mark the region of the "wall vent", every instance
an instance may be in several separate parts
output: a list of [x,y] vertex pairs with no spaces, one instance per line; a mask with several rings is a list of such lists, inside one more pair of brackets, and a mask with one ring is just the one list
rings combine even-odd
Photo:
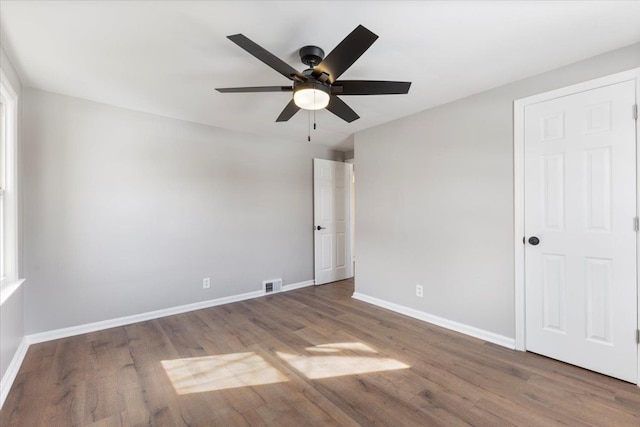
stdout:
[[276,293],[281,292],[282,290],[282,279],[278,278],[280,279],[274,279],[263,281],[263,290],[265,294]]

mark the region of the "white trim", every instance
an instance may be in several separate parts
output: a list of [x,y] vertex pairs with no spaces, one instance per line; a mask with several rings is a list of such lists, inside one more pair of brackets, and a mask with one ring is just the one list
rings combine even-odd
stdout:
[[309,280],[301,282],[285,285],[283,285],[282,291],[289,291],[306,287],[312,286],[316,283],[315,282],[314,280]]
[[[353,249],[352,243],[353,233],[351,218],[352,218],[352,204],[351,202],[353,185],[352,184],[354,165],[343,161],[337,161],[319,158],[314,158],[312,167],[313,185],[313,219],[314,263],[314,279],[315,285],[323,285],[334,281],[350,279],[354,276]],[[350,219],[345,224],[346,248],[345,259],[352,261],[346,264],[344,275],[332,274],[330,278],[324,277],[321,281],[319,271],[320,271],[318,234],[316,232],[316,226],[323,224],[331,229],[331,227],[319,219],[320,215],[318,212],[319,200],[319,187],[316,177],[319,162],[326,162],[341,166],[347,164],[347,176],[343,177],[349,182],[345,189],[345,217]],[[334,176],[330,179],[334,182]],[[333,273],[336,273],[334,265]]]
[[[260,290],[221,298],[204,301],[138,314],[102,321],[28,335],[26,336],[28,344],[34,344],[102,330],[131,324],[173,315],[246,300],[252,299],[265,296],[263,290]],[[314,281],[311,280],[302,282],[290,284],[283,287],[283,291],[288,291],[304,287],[313,285]]]
[[514,216],[514,283],[515,287],[514,291],[515,303],[515,349],[521,351],[526,350],[523,332],[522,334],[517,331],[524,331],[526,325],[525,320],[524,269],[525,265],[524,261],[525,257],[524,246],[523,240],[525,235],[524,224],[524,220],[520,221],[518,218],[524,219],[524,111],[524,105],[520,107],[520,100],[515,100],[514,105]]
[[[576,84],[514,101],[514,226],[514,241],[515,263],[514,267],[515,275],[514,279],[515,289],[515,348],[522,351],[526,351],[525,274],[524,256],[525,250],[522,240],[524,236],[524,115],[526,106],[610,85],[632,80],[636,81],[636,104],[640,102],[640,68],[635,68],[630,70]],[[640,277],[638,277],[638,300],[637,304],[638,320],[637,327],[640,328]],[[638,204],[637,212],[640,212],[640,175],[637,179]],[[640,345],[638,345],[638,376],[637,383],[640,387]],[[637,238],[637,265],[640,266],[640,240]],[[636,120],[636,144],[640,135],[640,120]],[[640,150],[637,149],[636,167],[640,169]]]
[[12,359],[0,381],[0,409],[1,409],[18,373],[26,355],[29,345],[28,340],[24,337],[23,337]]
[[571,95],[582,92],[588,91],[597,88],[612,85],[631,80],[635,80],[640,74],[640,67],[602,77],[586,81],[572,85],[552,90],[538,94],[516,100],[515,103],[525,106],[535,104],[549,100]]
[[[23,338],[12,360],[0,382],[0,410],[9,392],[30,345],[57,339],[64,338],[121,326],[202,309],[241,301],[266,296],[262,290],[190,304],[134,315],[65,328],[28,335]],[[314,285],[314,280],[308,280],[283,286],[283,292],[302,288]]]
[[[637,115],[640,102],[640,68],[636,68],[636,96],[635,100],[636,106],[636,171],[636,184],[637,198],[636,217],[640,216],[640,149],[638,145],[640,141],[640,119]],[[637,245],[636,249],[637,265],[636,263],[637,286],[637,314],[638,318],[637,322],[636,329],[640,331],[640,271],[638,270],[640,267],[640,239],[638,233],[636,233],[636,241]],[[640,387],[640,342],[637,342],[637,363],[638,367],[637,374],[637,380],[636,384]]]
[[18,246],[19,233],[18,229],[19,225],[18,206],[19,202],[18,173],[18,158],[19,104],[20,100],[18,94],[3,70],[0,67],[0,95],[5,101],[4,113],[7,125],[6,130],[5,152],[6,166],[4,188],[4,233],[5,245],[3,249],[4,265],[4,280],[15,281],[19,279],[18,262],[19,244]]
[[247,293],[189,304],[138,314],[111,319],[92,323],[27,335],[28,344],[33,344],[102,330],[131,324],[155,319],[159,318],[193,311],[220,305],[256,298],[264,296],[264,291],[256,291]]
[[386,301],[360,293],[354,292],[352,298],[384,308],[420,320],[451,330],[508,348],[514,349],[515,343],[514,339],[488,331],[464,324],[447,319],[418,310]]

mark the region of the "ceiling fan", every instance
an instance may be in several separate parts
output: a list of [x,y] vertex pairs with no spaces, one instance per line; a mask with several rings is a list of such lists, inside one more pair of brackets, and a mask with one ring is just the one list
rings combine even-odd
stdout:
[[412,82],[357,80],[337,80],[379,37],[363,26],[359,25],[325,57],[323,50],[316,46],[304,46],[299,51],[302,63],[310,67],[301,73],[242,34],[231,35],[226,37],[252,55],[292,81],[292,86],[239,87],[235,88],[215,88],[222,93],[277,92],[293,92],[293,97],[278,117],[275,122],[286,122],[301,109],[312,110],[326,109],[349,123],[360,117],[343,101],[337,96],[344,95],[368,95],[407,94]]

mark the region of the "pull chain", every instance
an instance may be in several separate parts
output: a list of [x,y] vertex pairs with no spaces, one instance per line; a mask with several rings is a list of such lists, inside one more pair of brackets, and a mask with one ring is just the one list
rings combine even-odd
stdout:
[[[313,129],[316,130],[316,110],[314,109],[313,112],[313,121],[314,121],[313,125]],[[313,93],[314,97],[314,108],[315,108],[316,104],[317,106],[316,99],[316,91],[315,89]],[[315,88],[315,83],[314,86]]]
[[[311,135],[310,137],[311,131],[311,110],[308,110],[308,142],[311,142]],[[314,108],[313,113],[313,130],[316,130],[316,111]],[[315,89],[313,93],[314,101],[314,105],[316,105],[316,93]]]

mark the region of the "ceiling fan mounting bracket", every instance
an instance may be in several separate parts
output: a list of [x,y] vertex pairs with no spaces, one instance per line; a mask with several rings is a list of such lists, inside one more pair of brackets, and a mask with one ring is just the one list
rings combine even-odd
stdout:
[[316,46],[303,46],[299,51],[300,58],[302,63],[313,68],[319,64],[323,60],[325,55],[324,51],[320,48]]

